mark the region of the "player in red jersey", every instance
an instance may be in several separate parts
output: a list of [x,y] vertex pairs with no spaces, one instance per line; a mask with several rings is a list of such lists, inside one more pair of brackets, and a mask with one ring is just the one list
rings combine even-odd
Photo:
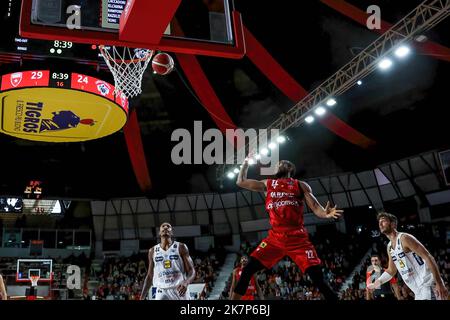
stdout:
[[[242,296],[241,300],[254,300],[254,296],[257,294],[262,301],[264,298],[260,287],[254,276],[252,276],[250,282],[250,283],[245,293],[246,294]],[[233,270],[232,277],[232,281],[230,291],[230,297],[231,297],[236,285],[240,278],[242,273],[243,268],[248,264],[249,258],[245,255],[243,256],[242,256],[240,261],[240,265]]]
[[327,219],[338,219],[343,211],[329,205],[329,201],[324,209],[313,194],[310,186],[304,182],[292,178],[295,174],[295,164],[282,159],[278,164],[276,179],[258,180],[247,179],[248,161],[247,158],[240,170],[237,181],[237,185],[248,190],[266,193],[266,209],[269,214],[270,223],[272,227],[267,238],[265,238],[251,255],[249,262],[244,268],[231,298],[236,301],[244,295],[252,275],[264,268],[269,269],[285,256],[289,256],[299,267],[303,273],[308,274],[313,283],[317,287],[327,300],[337,300],[337,295],[324,280],[321,268],[321,261],[318,257],[316,251],[309,238],[303,219],[304,204],[305,202],[317,217]]

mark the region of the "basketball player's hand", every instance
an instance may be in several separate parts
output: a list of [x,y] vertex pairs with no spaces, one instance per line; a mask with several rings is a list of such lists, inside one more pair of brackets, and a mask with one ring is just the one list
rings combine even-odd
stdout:
[[448,298],[448,291],[443,282],[444,281],[440,281],[436,283],[436,287],[435,289],[436,295],[439,300],[447,300]]
[[330,202],[328,200],[325,208],[326,218],[330,218],[337,219],[340,217],[343,212],[343,210],[339,209],[337,209],[337,205],[336,205],[333,207],[330,206]]
[[380,284],[378,280],[376,280],[376,281],[367,285],[367,289],[371,290],[378,289],[380,288]]
[[177,288],[178,293],[181,297],[184,296],[187,290],[188,285],[184,280]]

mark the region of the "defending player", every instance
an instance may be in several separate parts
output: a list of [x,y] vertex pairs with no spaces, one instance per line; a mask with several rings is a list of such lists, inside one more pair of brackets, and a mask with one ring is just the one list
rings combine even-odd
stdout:
[[[377,215],[380,231],[390,240],[387,247],[389,260],[388,269],[373,283],[368,285],[368,289],[374,289],[389,281],[398,271],[406,285],[413,291],[416,300],[435,300],[437,299],[446,300],[448,296],[448,292],[442,279],[437,265],[435,260],[424,246],[413,236],[407,233],[403,233],[396,230],[397,226],[397,217],[388,213],[383,212]],[[432,288],[435,287],[435,292]]]
[[149,250],[149,266],[147,275],[145,279],[140,299],[144,301],[152,285],[157,288],[155,300],[190,300],[190,296],[188,286],[195,278],[195,272],[194,265],[186,245],[182,243],[173,240],[173,227],[166,222],[160,225],[160,236],[161,242]]

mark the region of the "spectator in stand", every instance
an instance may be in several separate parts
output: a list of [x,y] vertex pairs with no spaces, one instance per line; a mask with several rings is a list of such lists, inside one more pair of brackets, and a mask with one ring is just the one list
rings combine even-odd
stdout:
[[[393,289],[394,291],[393,285],[398,289],[397,281],[394,277],[389,283],[385,283],[379,288],[372,290],[367,288],[366,293],[366,300],[395,300]],[[384,271],[381,265],[381,261],[378,255],[375,254],[371,256],[371,265],[367,267],[366,278],[366,284],[374,283],[381,275]],[[361,287],[358,289],[365,289],[364,287],[362,288]]]

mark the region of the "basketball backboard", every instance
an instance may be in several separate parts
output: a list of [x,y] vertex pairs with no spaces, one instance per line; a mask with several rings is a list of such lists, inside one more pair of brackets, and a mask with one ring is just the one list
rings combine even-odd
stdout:
[[48,282],[52,281],[52,259],[17,259],[16,282],[31,282],[31,276],[39,276],[39,282]]
[[137,48],[146,48],[156,50],[233,58],[241,58],[245,53],[242,25],[240,14],[234,10],[232,0],[101,0],[97,1],[79,0],[22,0],[22,6],[20,22],[20,36],[26,38],[56,41],[54,45],[64,47],[55,49],[65,49],[73,43],[81,43],[93,45],[110,45]]
[[[71,42],[55,40],[28,39],[20,36],[19,31],[20,19],[22,0],[10,0],[6,1],[0,1],[0,16],[2,28],[0,35],[0,63],[8,63],[21,62],[24,60],[39,61],[43,61],[48,58],[67,59],[73,62],[96,66],[103,62],[103,58],[99,54],[98,50],[87,44],[76,44]],[[106,65],[105,67],[101,69],[106,69]]]

